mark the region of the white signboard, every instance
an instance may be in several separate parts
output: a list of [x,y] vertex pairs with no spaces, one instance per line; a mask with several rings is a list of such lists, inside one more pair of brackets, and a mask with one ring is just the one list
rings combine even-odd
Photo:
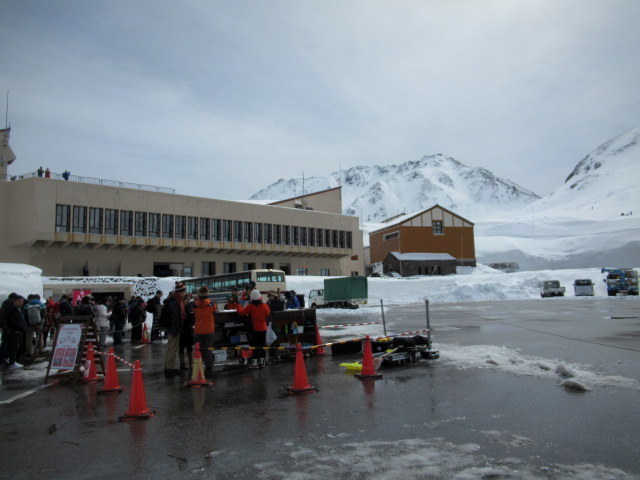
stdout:
[[51,364],[51,369],[60,370],[74,369],[82,334],[82,326],[79,324],[61,324],[56,345]]

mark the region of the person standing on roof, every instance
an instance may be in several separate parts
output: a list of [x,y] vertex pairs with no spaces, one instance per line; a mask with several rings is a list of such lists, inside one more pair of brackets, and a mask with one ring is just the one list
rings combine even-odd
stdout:
[[250,345],[255,348],[253,356],[250,361],[250,368],[264,367],[266,353],[263,348],[266,344],[267,319],[270,314],[269,306],[262,301],[261,293],[257,290],[253,290],[250,295],[250,303],[245,307],[240,306],[237,310],[238,315],[247,315],[251,318],[252,326],[251,341]]

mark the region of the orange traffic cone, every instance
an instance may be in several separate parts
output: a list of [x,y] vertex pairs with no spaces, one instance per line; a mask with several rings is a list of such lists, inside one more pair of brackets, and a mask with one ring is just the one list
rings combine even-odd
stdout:
[[[318,326],[317,323],[315,327],[316,335],[316,345],[322,345],[322,341]],[[318,346],[315,351],[317,355],[324,355],[325,351],[323,346]]]
[[120,385],[119,382],[118,375],[116,367],[114,349],[111,347],[107,356],[107,369],[104,381],[103,388],[98,391],[99,394],[103,393],[116,392],[120,393],[126,388]]
[[85,363],[85,368],[82,380],[82,382],[86,383],[90,383],[95,382],[102,380],[100,376],[97,375],[93,345],[89,342]]
[[288,387],[288,390],[293,393],[300,393],[312,391],[316,391],[315,387],[310,386],[308,382],[302,351],[301,343],[298,343],[296,349],[296,355],[294,373],[294,382],[293,386]]
[[192,371],[192,375],[191,380],[187,381],[184,385],[184,387],[196,387],[209,386],[210,384],[206,379],[204,373],[204,368],[202,360],[202,356],[200,350],[200,344],[196,343],[194,347]]
[[142,338],[140,343],[143,344],[147,344],[151,343],[150,340],[150,336],[149,332],[147,328],[147,325],[148,324],[144,323],[143,328]]
[[382,374],[376,373],[373,362],[373,357],[371,343],[368,335],[367,334],[364,344],[364,353],[362,365],[362,369],[360,373],[355,373],[354,375],[362,380],[371,379],[375,380],[382,378]]
[[134,366],[129,407],[126,413],[118,418],[121,421],[135,418],[144,419],[148,419],[155,415],[155,409],[151,409],[147,406],[142,377],[142,371],[140,361],[136,359]]

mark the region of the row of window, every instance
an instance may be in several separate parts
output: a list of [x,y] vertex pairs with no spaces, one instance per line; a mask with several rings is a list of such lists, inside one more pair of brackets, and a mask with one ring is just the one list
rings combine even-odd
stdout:
[[214,219],[176,215],[65,205],[57,204],[56,209],[56,232],[85,233],[160,238],[168,238],[221,241],[265,244],[311,246],[334,248],[352,248],[352,231],[328,229],[220,219]]
[[[443,226],[443,221],[432,221],[432,231],[433,235],[444,235]],[[401,232],[395,231],[383,235],[383,241],[386,241],[394,239],[399,238]]]

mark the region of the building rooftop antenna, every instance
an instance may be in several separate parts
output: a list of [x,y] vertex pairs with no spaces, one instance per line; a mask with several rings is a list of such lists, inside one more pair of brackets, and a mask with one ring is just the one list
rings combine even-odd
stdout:
[[8,120],[8,116],[9,98],[9,90],[7,90],[6,101],[5,123],[5,128],[9,128]]

